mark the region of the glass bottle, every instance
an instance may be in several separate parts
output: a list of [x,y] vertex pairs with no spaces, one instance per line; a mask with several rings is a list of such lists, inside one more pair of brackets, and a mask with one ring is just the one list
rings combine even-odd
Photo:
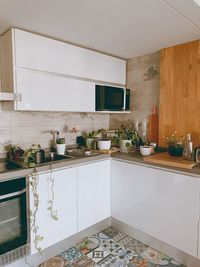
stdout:
[[191,160],[193,159],[193,144],[191,136],[191,133],[187,133],[185,137],[184,145],[183,156],[184,159]]

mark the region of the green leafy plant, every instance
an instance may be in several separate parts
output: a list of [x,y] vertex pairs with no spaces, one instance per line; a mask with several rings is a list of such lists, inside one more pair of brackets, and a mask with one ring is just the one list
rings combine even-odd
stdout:
[[99,130],[95,131],[87,132],[83,132],[83,138],[86,138],[84,139],[89,138],[94,138],[99,134]]
[[14,146],[10,144],[6,146],[5,145],[5,149],[7,152],[7,156],[9,160],[19,161],[22,156],[23,156],[24,152],[24,151],[21,147],[17,146]]
[[[141,143],[142,142],[140,137],[138,133],[133,126],[132,126],[128,124],[129,125],[121,125],[121,127],[117,130],[116,134],[117,132],[117,137],[118,141],[123,140],[131,140],[133,145],[139,146]],[[127,146],[130,146],[130,143],[127,143]]]
[[169,137],[165,137],[165,140],[168,146],[168,151],[171,156],[182,156],[183,152],[183,142],[184,138],[183,137],[179,137],[178,139],[177,135],[177,131],[173,132]]
[[98,130],[98,134],[102,135],[101,136],[100,139],[103,140],[107,141],[105,140],[111,140],[110,136],[109,138],[108,135],[107,130],[102,128]]
[[36,152],[37,152],[41,150],[41,145],[39,144],[33,144],[31,147],[25,150],[23,155],[24,159],[24,162],[30,167],[35,167],[35,156]]
[[181,147],[183,146],[183,142],[184,138],[183,137],[179,137],[178,139],[177,135],[177,131],[173,132],[170,136],[166,137],[165,136],[165,140],[168,146]]
[[59,138],[56,140],[56,144],[65,144],[65,138]]

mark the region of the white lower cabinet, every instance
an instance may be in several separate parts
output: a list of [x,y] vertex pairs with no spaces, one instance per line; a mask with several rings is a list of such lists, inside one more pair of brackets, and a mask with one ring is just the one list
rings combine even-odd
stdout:
[[[58,220],[53,220],[48,209],[48,203],[52,198],[50,177],[50,173],[45,173],[39,174],[39,181],[37,190],[39,194],[39,208],[36,214],[36,226],[38,226],[38,235],[42,236],[44,239],[38,243],[38,246],[44,249],[72,235],[77,232],[77,197],[76,190],[77,186],[76,179],[76,168],[70,168],[68,169],[57,170],[52,172],[52,177],[54,180],[54,192],[53,211],[57,211]],[[34,234],[32,230],[31,235],[31,253],[33,254],[37,252],[34,242]],[[34,205],[34,201],[31,186],[30,189],[30,208],[33,212],[35,210]]]
[[[38,242],[38,247],[44,249],[88,227],[93,225],[110,216],[110,160],[102,160],[104,161],[95,162],[77,167],[55,170],[51,173],[49,172],[39,173],[38,180],[37,192],[39,196],[39,207],[36,216],[36,222],[35,224],[38,228],[37,235],[42,236],[44,239]],[[54,220],[51,216],[51,213],[48,209],[49,203],[52,199],[52,185],[50,175],[54,180],[54,184],[53,188],[54,196],[53,205],[52,209],[53,213],[57,211],[58,220]],[[35,235],[32,229],[31,234],[31,255],[37,252],[34,241]],[[30,210],[34,213],[35,208],[32,188],[30,185]]]
[[139,227],[139,212],[140,190],[138,190],[140,186],[139,184],[140,182],[139,172],[140,168],[139,166],[131,164],[113,160],[111,167],[111,213],[113,217],[130,225],[138,229]]
[[193,256],[197,257],[197,240],[199,208],[199,179],[187,176],[154,169],[153,168],[141,167],[141,171],[140,175],[141,179],[141,198],[140,203],[141,215],[141,230],[146,233],[163,241]]
[[110,160],[107,160],[94,163],[81,166],[77,168],[77,174],[78,196],[78,232],[86,228],[99,222],[104,219],[108,218],[110,215]]
[[[109,159],[70,168],[54,170],[51,175],[54,180],[54,192],[53,211],[57,211],[58,220],[53,220],[48,209],[48,204],[52,199],[50,172],[46,172],[39,174],[39,181],[37,191],[39,195],[39,208],[36,214],[36,224],[39,228],[37,234],[45,238],[37,244],[44,249],[68,237],[93,225],[111,216],[147,234],[181,250],[195,257],[200,256],[200,248],[198,248],[199,230],[198,232],[199,204],[199,179],[185,175],[177,174],[163,170],[156,169],[131,163],[122,162],[118,160],[109,160]],[[31,235],[31,254],[37,253],[34,242],[34,234],[32,230]],[[30,185],[30,210],[35,211],[32,188]]]
[[111,205],[111,216],[146,233],[197,258],[197,249],[199,206],[199,180],[192,177],[155,169],[130,163],[121,162],[113,159],[112,163],[111,194],[112,198]]

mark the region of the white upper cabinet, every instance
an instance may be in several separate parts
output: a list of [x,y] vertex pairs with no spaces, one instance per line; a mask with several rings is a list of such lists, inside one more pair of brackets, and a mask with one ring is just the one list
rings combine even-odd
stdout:
[[50,75],[46,73],[38,72],[30,70],[22,69],[16,69],[16,93],[22,93],[22,101],[17,101],[15,104],[17,110],[24,110],[47,111],[59,111],[82,112],[95,112],[95,84],[91,82],[87,81],[77,80],[69,78]]
[[15,61],[16,67],[19,67],[33,69],[55,73],[89,79],[98,81],[114,83],[124,85],[126,84],[126,61],[86,49],[82,48],[59,41],[16,29],[13,30],[15,45]]
[[1,73],[1,90],[4,92],[16,93],[21,94],[22,100],[14,104],[15,110],[52,111],[83,112],[95,112],[95,82],[106,84],[121,85],[126,85],[126,61],[72,45],[59,41],[17,29],[11,29],[0,38],[0,52],[1,59],[0,63]]

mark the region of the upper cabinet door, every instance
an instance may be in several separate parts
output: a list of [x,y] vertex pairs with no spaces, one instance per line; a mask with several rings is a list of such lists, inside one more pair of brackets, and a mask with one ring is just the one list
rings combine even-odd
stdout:
[[15,103],[16,110],[52,111],[86,112],[95,112],[95,84],[92,82],[73,79],[49,74],[30,70],[20,69],[16,69],[16,93],[22,93],[22,100]]
[[124,85],[126,84],[126,61],[121,59],[120,59],[82,48],[52,39],[20,30],[14,29],[13,32],[15,56],[15,61],[16,67],[20,67],[33,69],[67,75],[90,79],[92,80],[119,84]]

